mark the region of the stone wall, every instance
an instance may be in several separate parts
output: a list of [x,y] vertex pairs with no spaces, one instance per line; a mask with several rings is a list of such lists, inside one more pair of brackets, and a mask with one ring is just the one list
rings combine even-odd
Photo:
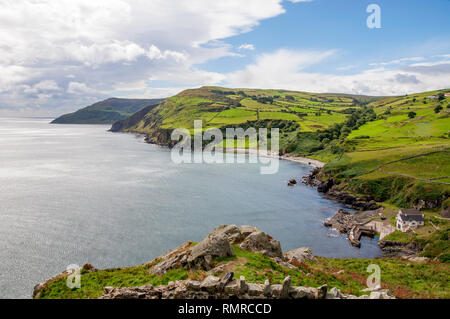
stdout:
[[167,286],[163,286],[155,287],[151,285],[128,288],[120,288],[106,287],[105,292],[99,299],[396,299],[386,290],[375,290],[370,292],[370,295],[363,295],[358,297],[341,293],[339,289],[335,288],[328,290],[327,284],[318,288],[298,286],[291,286],[291,279],[289,276],[285,278],[282,284],[270,284],[267,279],[265,284],[247,283],[243,275],[238,280],[233,278],[234,273],[230,272],[221,278],[213,276],[206,277],[203,281],[187,280],[182,280],[174,282],[169,282]]

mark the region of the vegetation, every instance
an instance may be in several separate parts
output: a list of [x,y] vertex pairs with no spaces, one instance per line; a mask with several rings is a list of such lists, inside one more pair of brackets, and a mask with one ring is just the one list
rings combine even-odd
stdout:
[[57,124],[110,124],[128,117],[142,108],[149,105],[160,103],[163,99],[128,99],[110,98],[79,110],[73,113],[63,115],[54,120],[52,123]]
[[[450,268],[445,264],[434,262],[418,264],[398,259],[338,259],[318,258],[318,262],[297,263],[297,269],[289,269],[276,264],[272,259],[260,254],[243,250],[234,244],[235,256],[212,260],[216,265],[227,264],[226,271],[233,271],[238,279],[242,274],[248,282],[263,283],[267,278],[273,284],[280,284],[287,275],[291,276],[293,285],[316,287],[326,284],[330,287],[336,287],[344,293],[358,295],[367,294],[361,290],[366,289],[367,271],[368,265],[374,263],[380,266],[381,270],[382,287],[389,288],[398,298],[450,298]],[[72,299],[77,298],[97,298],[103,293],[106,286],[119,287],[127,287],[151,284],[155,286],[165,285],[170,281],[189,279],[202,280],[207,275],[203,271],[189,271],[182,269],[175,269],[163,275],[154,275],[149,273],[149,269],[159,261],[154,263],[135,267],[100,270],[94,272],[81,274],[81,289],[68,289],[66,283],[66,276],[61,276],[48,284],[41,292],[40,298]],[[221,272],[214,275],[221,276],[226,272]]]

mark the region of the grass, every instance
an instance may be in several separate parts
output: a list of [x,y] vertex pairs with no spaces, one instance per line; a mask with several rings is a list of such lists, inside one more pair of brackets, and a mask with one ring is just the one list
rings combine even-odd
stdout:
[[151,284],[155,286],[164,285],[171,281],[182,280],[188,278],[188,272],[183,269],[178,269],[172,270],[161,276],[148,273],[150,266],[139,266],[133,267],[102,270],[81,275],[81,289],[69,289],[66,284],[66,276],[61,277],[50,283],[43,289],[40,295],[40,299],[91,299],[100,297],[104,292],[104,288],[108,286],[117,287],[131,287]]
[[399,242],[404,243],[409,243],[411,240],[411,238],[408,233],[399,231],[400,230],[397,230],[395,231],[384,238],[386,240]]
[[[214,259],[213,262],[216,266],[220,264],[226,264],[226,271],[214,274],[220,277],[229,271],[234,271],[236,279],[243,275],[248,282],[263,283],[268,278],[271,284],[280,284],[287,275],[291,276],[293,285],[299,286],[318,287],[326,283],[329,287],[336,287],[345,293],[357,295],[366,294],[362,291],[366,286],[366,281],[369,274],[366,270],[369,264],[376,264],[380,266],[381,272],[382,287],[388,288],[399,298],[450,298],[450,267],[446,264],[435,262],[430,262],[423,264],[417,264],[398,259],[340,259],[318,258],[317,262],[298,263],[295,269],[290,269],[280,266],[271,259],[261,254],[240,249],[237,245],[232,245],[235,256]],[[155,263],[134,267],[100,270],[95,272],[82,274],[80,289],[68,289],[66,285],[66,277],[62,276],[51,282],[41,291],[40,298],[47,299],[74,299],[97,298],[102,295],[106,286],[119,287],[130,287],[150,284],[155,286],[164,285],[171,281],[189,279],[201,280],[208,275],[203,271],[188,271],[184,269],[174,269],[163,275],[154,275],[149,273],[149,270]]]

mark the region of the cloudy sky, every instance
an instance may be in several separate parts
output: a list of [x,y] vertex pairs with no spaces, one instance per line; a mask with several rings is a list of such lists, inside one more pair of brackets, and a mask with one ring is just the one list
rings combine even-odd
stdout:
[[[231,87],[278,88],[316,92],[338,92],[377,95],[395,95],[450,87],[450,0],[371,0],[179,0],[0,0],[0,115],[27,115],[56,116],[111,96],[141,98],[167,97],[185,89],[209,84]],[[367,27],[367,6],[375,2],[381,9],[381,28],[371,29]]]

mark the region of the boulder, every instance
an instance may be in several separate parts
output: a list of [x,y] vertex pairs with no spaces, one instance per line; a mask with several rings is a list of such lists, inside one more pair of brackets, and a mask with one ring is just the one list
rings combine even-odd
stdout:
[[291,287],[289,294],[290,294],[291,298],[296,299],[315,299],[317,294],[317,289],[308,287]]
[[344,297],[340,290],[334,287],[327,291],[325,299],[343,299]]
[[302,247],[290,251],[284,254],[285,260],[286,262],[291,263],[302,263],[306,261],[317,261],[317,260],[312,253],[311,249],[306,247]]
[[252,297],[262,297],[264,294],[264,285],[261,284],[249,283],[247,285],[247,294]]
[[200,289],[207,292],[212,293],[216,292],[218,286],[220,282],[220,278],[219,278],[215,276],[207,276],[202,282],[200,286]]
[[207,270],[211,269],[211,262],[213,257],[220,257],[233,256],[234,252],[227,238],[223,232],[213,232],[208,235],[205,239],[189,250],[189,255],[187,258],[187,262],[190,268]]
[[226,237],[229,242],[233,244],[241,242],[244,238],[244,237],[239,228],[235,225],[221,225],[213,230],[210,234],[222,234]]
[[244,238],[245,238],[251,234],[252,233],[256,232],[261,231],[261,230],[254,226],[253,226],[244,225],[239,227],[239,230]]
[[297,184],[297,181],[294,179],[290,179],[288,183],[288,186],[293,186]]
[[252,233],[246,237],[246,239],[241,243],[240,247],[245,250],[251,250],[255,252],[259,252],[269,257],[277,257],[282,258],[282,252],[280,242],[272,238],[265,233],[261,231],[257,231]]
[[280,294],[280,298],[281,298],[285,299],[289,297],[289,294],[291,286],[291,277],[289,276],[283,280],[282,289]]

